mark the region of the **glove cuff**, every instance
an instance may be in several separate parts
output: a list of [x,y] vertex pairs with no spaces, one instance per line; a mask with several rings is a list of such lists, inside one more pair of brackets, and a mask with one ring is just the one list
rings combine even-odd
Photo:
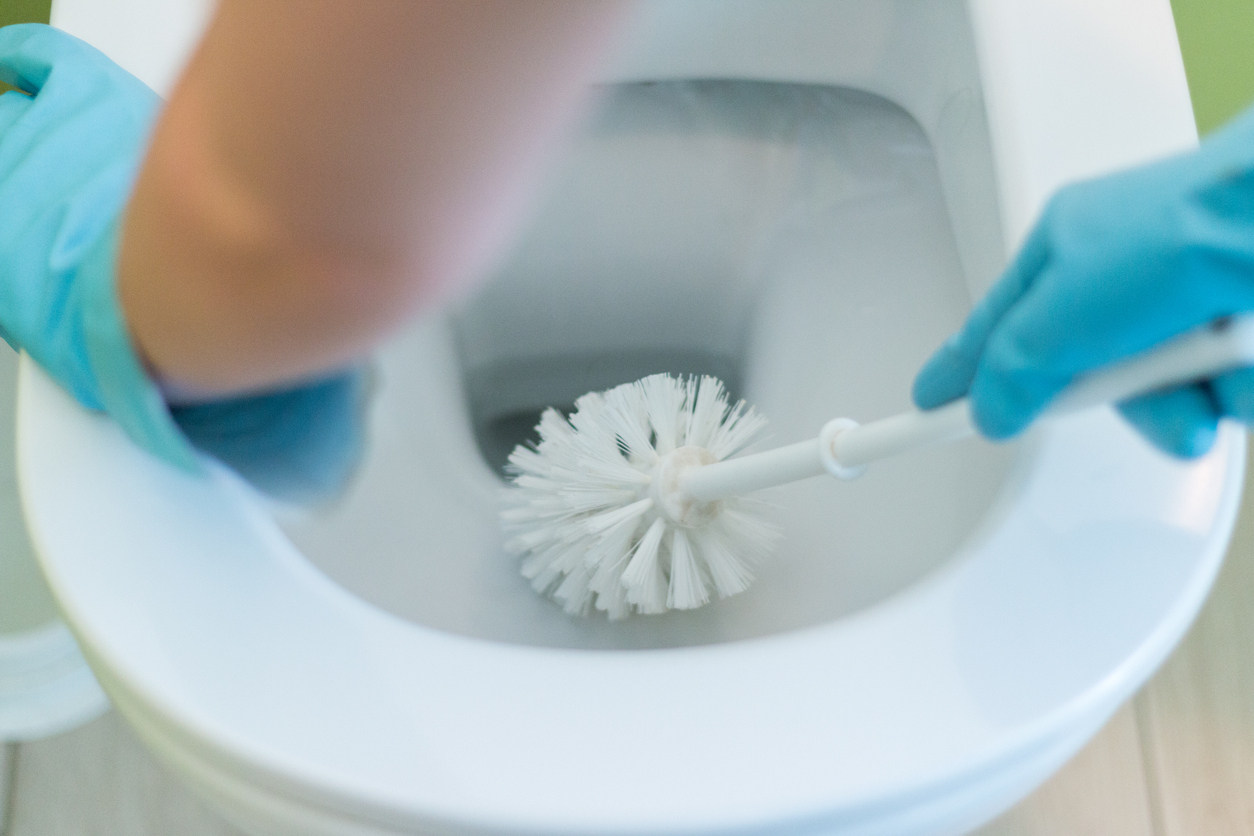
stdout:
[[100,401],[106,411],[135,443],[168,463],[189,472],[200,472],[201,466],[194,449],[174,421],[162,395],[144,370],[130,337],[117,296],[115,272],[118,233],[116,220],[97,240],[80,263],[77,280],[81,303],[83,336],[87,358],[94,376]]

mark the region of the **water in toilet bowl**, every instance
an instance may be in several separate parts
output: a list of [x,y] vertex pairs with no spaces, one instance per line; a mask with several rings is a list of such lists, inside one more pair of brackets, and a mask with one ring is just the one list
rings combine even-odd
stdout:
[[765,493],[785,540],[750,592],[703,609],[618,623],[572,618],[531,590],[504,549],[497,521],[502,453],[524,439],[542,407],[570,405],[579,395],[657,372],[718,375],[771,420],[761,444],[773,446],[809,438],[831,416],[877,417],[907,408],[910,377],[930,351],[959,323],[971,303],[928,139],[908,114],[876,95],[829,87],[727,81],[626,84],[609,89],[601,110],[552,179],[546,200],[511,256],[479,294],[450,312],[431,316],[389,345],[379,360],[381,391],[373,419],[371,451],[355,486],[339,504],[287,528],[300,549],[335,580],[366,599],[419,624],[481,638],[562,647],[626,648],[693,645],[771,634],[844,617],[909,586],[945,562],[977,525],[1003,481],[1013,451],[973,442],[878,466],[855,486],[818,479]]

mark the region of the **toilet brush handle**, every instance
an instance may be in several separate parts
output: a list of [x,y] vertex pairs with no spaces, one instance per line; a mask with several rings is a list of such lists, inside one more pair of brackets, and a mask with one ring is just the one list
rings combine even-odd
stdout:
[[[1254,365],[1254,316],[1228,317],[1078,378],[1050,403],[1041,417],[1057,417],[1101,405],[1115,403],[1153,391],[1207,378],[1237,367]],[[937,409],[924,412],[914,411],[853,428],[832,437],[832,456],[839,467],[854,468],[902,452],[954,440],[974,433],[966,398]]]
[[1254,314],[1224,318],[1080,378],[1055,398],[1046,411],[1047,416],[1059,416],[1104,404],[1117,403],[1136,396],[1182,384],[1203,380],[1236,368],[1254,365]]
[[[687,470],[680,476],[679,487],[683,494],[700,501],[712,501],[827,473],[847,479],[859,476],[867,464],[905,452],[959,440],[974,434],[966,397],[929,411],[913,410],[862,425],[841,417],[826,424],[817,439]],[[1235,368],[1254,365],[1254,315],[1225,318],[1077,379],[1049,405],[1041,417],[1056,417],[1189,382],[1205,379]]]

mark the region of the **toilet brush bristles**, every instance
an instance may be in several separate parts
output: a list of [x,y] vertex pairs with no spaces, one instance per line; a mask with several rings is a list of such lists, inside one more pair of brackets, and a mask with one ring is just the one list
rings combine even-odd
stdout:
[[572,615],[603,611],[612,619],[695,607],[744,591],[753,580],[755,566],[774,549],[776,529],[759,519],[759,501],[736,496],[703,506],[700,519],[676,521],[662,509],[650,487],[663,456],[681,447],[703,448],[709,461],[725,459],[743,449],[767,422],[742,402],[731,407],[721,382],[712,377],[679,379],[666,375],[657,375],[579,398],[569,419],[553,408],[544,412],[537,428],[540,440],[534,448],[519,445],[508,459],[512,482],[502,520],[508,534],[507,550],[521,557],[521,570],[536,590],[552,597]]

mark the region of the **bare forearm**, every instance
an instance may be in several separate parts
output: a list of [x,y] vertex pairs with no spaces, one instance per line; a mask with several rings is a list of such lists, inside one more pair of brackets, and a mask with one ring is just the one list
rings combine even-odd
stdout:
[[481,0],[379,0],[350,4],[337,0],[227,0],[165,111],[127,214],[119,269],[121,299],[139,348],[160,378],[208,394],[262,387],[350,363],[416,308],[476,273],[505,237],[555,138],[561,134],[581,99],[590,73],[622,14],[624,2]]

